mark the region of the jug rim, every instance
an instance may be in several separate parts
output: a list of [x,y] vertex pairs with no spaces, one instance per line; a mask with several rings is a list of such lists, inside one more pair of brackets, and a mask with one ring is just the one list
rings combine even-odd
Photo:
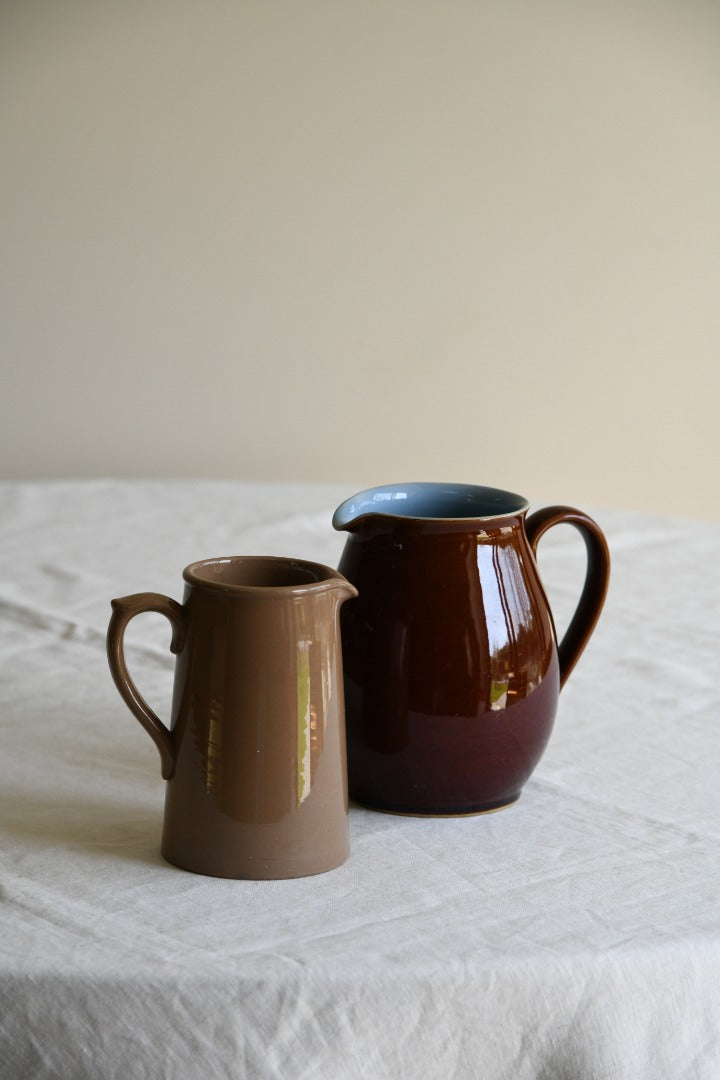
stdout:
[[514,492],[489,486],[428,481],[380,485],[362,490],[346,499],[337,507],[332,520],[333,527],[339,531],[350,529],[367,517],[389,517],[399,520],[462,524],[472,521],[486,521],[518,516],[528,511],[529,503],[525,497]]
[[327,565],[313,561],[281,556],[255,555],[235,555],[205,558],[189,564],[183,571],[183,577],[187,584],[197,588],[233,595],[251,595],[261,597],[270,595],[287,596],[343,587],[349,596],[356,596],[356,590],[339,571]]

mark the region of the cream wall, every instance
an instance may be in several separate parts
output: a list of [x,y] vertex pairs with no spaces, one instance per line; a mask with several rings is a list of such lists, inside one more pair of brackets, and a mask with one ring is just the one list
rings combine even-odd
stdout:
[[1,470],[4,477],[223,475],[251,479],[343,480],[350,486],[400,479],[448,479],[494,483],[542,499],[643,508],[720,519],[717,367],[720,336],[720,4],[695,0],[367,0],[40,2],[5,2],[0,6]]

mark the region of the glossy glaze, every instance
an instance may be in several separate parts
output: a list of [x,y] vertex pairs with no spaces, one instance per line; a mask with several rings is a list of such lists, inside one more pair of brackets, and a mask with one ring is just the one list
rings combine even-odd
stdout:
[[[112,601],[113,613],[108,632],[108,656],[112,675],[123,698],[157,744],[167,788],[161,851],[171,863],[195,872],[222,877],[261,879],[295,877],[322,872],[342,863],[348,855],[346,758],[338,616],[341,603],[356,592],[335,570],[317,564],[285,559],[236,557],[199,562],[185,569],[184,605],[158,594],[144,593]],[[171,723],[168,729],[141,698],[127,671],[123,654],[123,634],[130,619],[142,611],[160,611],[173,625],[172,651],[177,654]]]
[[[392,485],[357,495],[337,509],[333,525],[350,533],[338,569],[358,588],[359,597],[342,610],[342,628],[350,795],[365,805],[403,813],[454,814],[492,810],[515,801],[546,747],[554,721],[559,691],[592,632],[604,600],[609,572],[609,554],[601,530],[587,515],[567,507],[552,507],[526,519],[527,501],[511,493],[465,485]],[[588,574],[576,615],[558,651],[553,621],[533,556],[539,538],[553,523],[570,522],[582,532],[589,551]]]

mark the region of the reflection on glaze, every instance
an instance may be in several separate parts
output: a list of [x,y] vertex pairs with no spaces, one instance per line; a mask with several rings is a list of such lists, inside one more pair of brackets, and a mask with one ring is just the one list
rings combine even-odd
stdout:
[[297,642],[297,722],[298,726],[297,747],[297,805],[300,805],[309,793],[311,785],[311,719],[310,696],[310,664],[309,659],[311,642],[302,640]]
[[212,697],[210,701],[209,708],[209,728],[208,732],[206,754],[204,762],[205,788],[207,794],[211,792],[220,778],[220,771],[222,759],[223,731],[223,698]]
[[307,626],[303,610],[299,606],[295,613],[299,635],[296,648],[297,712],[297,779],[296,798],[298,806],[310,795],[325,744],[325,737],[332,697],[335,692],[333,675],[340,665],[335,642],[334,626],[313,628]]
[[[223,759],[225,695],[210,692],[207,709],[207,723],[198,726],[197,739],[202,757],[204,784],[206,793],[212,793],[222,780],[222,763]],[[219,688],[224,685],[227,661],[227,636],[224,625],[221,629],[215,628],[209,636],[210,653],[209,654],[210,686]]]
[[478,535],[477,561],[488,639],[489,663],[487,697],[491,711],[501,711],[518,699],[529,695],[540,682],[544,662],[542,644],[538,639],[538,627],[533,615],[523,569],[517,547],[500,536],[495,543],[490,542],[485,532]]

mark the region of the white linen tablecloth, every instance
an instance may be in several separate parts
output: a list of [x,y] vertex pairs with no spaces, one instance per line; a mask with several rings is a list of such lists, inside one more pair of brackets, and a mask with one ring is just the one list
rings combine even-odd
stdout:
[[[336,564],[345,538],[331,530],[330,515],[349,487],[195,482],[96,482],[0,484],[0,738],[0,1075],[4,1078],[232,1078],[417,1080],[597,1080],[720,1077],[720,527],[616,511],[596,512],[614,555],[611,590],[599,627],[563,693],[550,745],[517,805],[498,814],[464,819],[409,819],[351,808],[351,857],[344,866],[317,878],[261,883],[208,879],[175,869],[158,855],[164,790],[156,749],[122,702],[110,679],[104,652],[111,597],[149,589],[182,598],[181,570],[195,558],[233,554],[285,554]],[[168,650],[169,626],[159,615],[136,618],[128,632],[128,663],[141,689],[163,718],[168,718],[174,660]],[[561,625],[575,601],[585,548],[575,530],[563,527],[541,541],[541,569]]]

